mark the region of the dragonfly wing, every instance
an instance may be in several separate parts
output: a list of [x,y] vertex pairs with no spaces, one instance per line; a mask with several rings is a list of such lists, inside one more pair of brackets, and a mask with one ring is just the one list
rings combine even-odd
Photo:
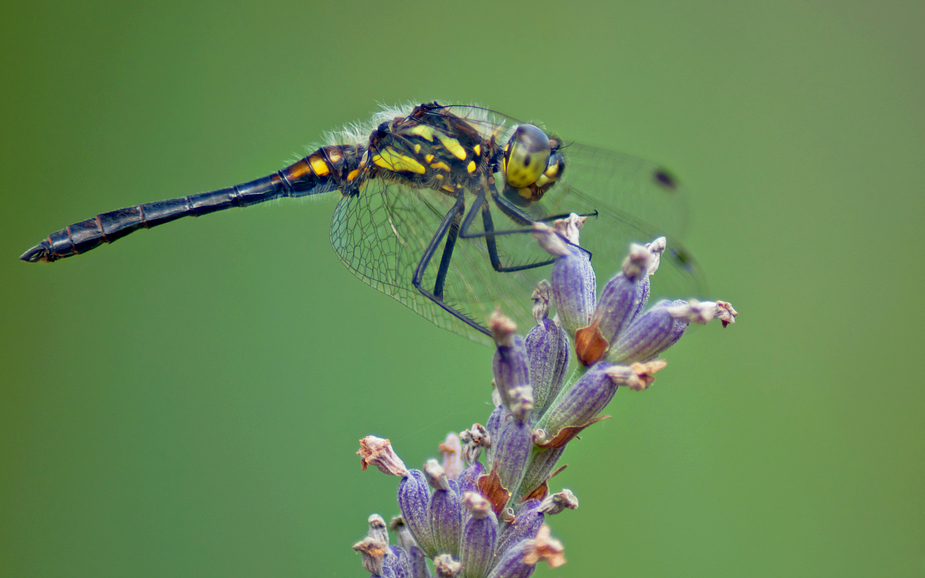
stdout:
[[[402,303],[437,325],[481,342],[489,340],[486,335],[477,331],[424,295],[412,285],[413,274],[441,221],[454,205],[454,197],[429,189],[414,189],[375,179],[363,186],[357,195],[341,198],[335,210],[331,227],[331,241],[335,251],[347,268],[369,285]],[[482,325],[497,306],[514,319],[525,332],[532,324],[532,291],[539,279],[548,275],[548,267],[529,272],[499,273],[492,268],[484,238],[466,239],[458,238],[445,282],[444,302],[456,311]],[[446,242],[442,239],[423,277],[422,286],[432,291]]]
[[653,162],[617,152],[581,145],[573,144],[563,150],[566,160],[566,170],[562,181],[550,189],[539,203],[546,214],[578,213],[599,215],[589,219],[581,232],[581,245],[593,254],[592,260],[599,275],[609,277],[618,271],[630,243],[647,243],[660,236],[668,237],[668,249],[652,282],[653,297],[683,298],[703,297],[706,291],[704,277],[696,261],[679,240],[687,221],[687,203],[681,187],[670,173]]
[[594,197],[610,208],[632,216],[667,235],[683,237],[688,220],[688,199],[683,188],[671,172],[654,162],[623,153],[580,144],[571,144],[562,149],[567,161],[564,182],[574,188]]

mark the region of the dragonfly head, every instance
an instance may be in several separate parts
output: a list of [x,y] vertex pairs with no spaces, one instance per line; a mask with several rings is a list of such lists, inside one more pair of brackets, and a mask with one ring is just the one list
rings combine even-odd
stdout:
[[541,199],[543,195],[563,174],[566,163],[559,151],[560,145],[558,140],[550,138],[544,131],[532,124],[520,124],[515,130],[505,147],[502,167],[506,183],[504,194],[509,200],[520,206],[524,206]]

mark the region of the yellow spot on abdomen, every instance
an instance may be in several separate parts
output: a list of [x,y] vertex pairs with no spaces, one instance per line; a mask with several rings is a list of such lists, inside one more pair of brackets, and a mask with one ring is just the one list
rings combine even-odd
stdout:
[[319,156],[312,155],[308,159],[313,171],[319,176],[327,176],[330,172],[329,166],[325,160]]
[[450,170],[450,167],[444,163],[442,162],[437,162],[439,163],[430,164],[431,168],[436,169],[443,170],[447,172],[451,171]]
[[467,166],[467,171],[470,173],[474,173],[476,169],[476,164],[474,161],[470,161],[470,162]]
[[353,180],[358,176],[359,170],[356,169],[349,172],[347,176],[347,180]]

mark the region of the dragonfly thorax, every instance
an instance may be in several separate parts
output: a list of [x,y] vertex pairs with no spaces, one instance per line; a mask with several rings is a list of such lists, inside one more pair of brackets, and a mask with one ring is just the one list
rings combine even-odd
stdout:
[[463,119],[442,109],[432,109],[422,106],[417,108],[409,115],[381,124],[370,136],[368,154],[370,177],[385,178],[415,187],[423,186],[451,193],[463,189],[471,189],[489,169],[490,161],[496,154],[496,148],[490,139],[486,139],[473,127]]

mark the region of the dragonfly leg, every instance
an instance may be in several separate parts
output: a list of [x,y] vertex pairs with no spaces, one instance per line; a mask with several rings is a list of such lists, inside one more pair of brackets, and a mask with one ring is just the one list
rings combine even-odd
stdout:
[[[465,211],[464,197],[461,193],[457,198],[456,203],[444,217],[423,254],[414,272],[412,279],[412,284],[421,294],[458,319],[479,332],[490,335],[489,331],[483,326],[449,305],[444,300],[444,287],[452,256],[453,250],[458,239],[462,217]],[[429,290],[423,286],[423,279],[426,269],[430,264],[437,249],[445,237],[446,239],[433,291]]]
[[439,266],[435,283],[433,293],[438,299],[443,300],[443,295],[445,284],[447,274],[452,257],[453,251],[457,241],[461,223],[463,212],[461,211],[455,213],[454,217],[450,224],[445,243],[443,252]]
[[[484,237],[485,239],[490,261],[494,269],[499,272],[516,272],[546,266],[553,263],[555,259],[551,259],[525,265],[507,266],[502,263],[498,250],[496,237],[511,234],[525,234],[533,232],[532,228],[499,231],[495,230],[491,213],[485,199],[484,194],[480,194],[474,202],[461,226],[460,237],[467,239]],[[470,233],[469,229],[475,216],[478,212],[482,214],[484,233]],[[528,224],[532,222],[527,216],[521,214],[522,219],[513,219],[517,221],[522,221]]]

